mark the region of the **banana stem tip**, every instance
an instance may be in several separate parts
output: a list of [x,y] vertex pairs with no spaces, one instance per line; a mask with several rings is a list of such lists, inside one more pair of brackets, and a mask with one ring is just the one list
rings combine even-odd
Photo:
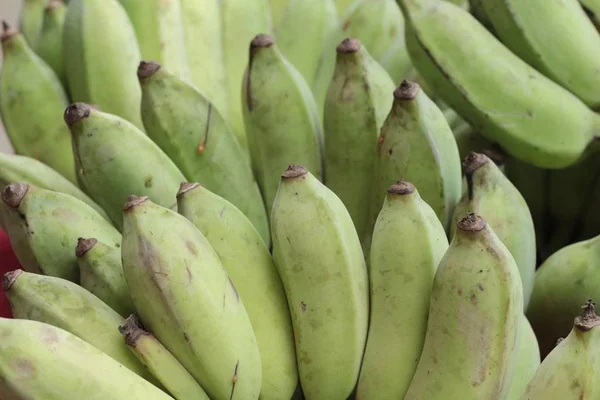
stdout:
[[582,308],[583,310],[582,315],[575,318],[575,327],[582,331],[588,331],[600,324],[600,317],[597,316],[595,312],[595,304],[590,298]]
[[291,179],[301,177],[307,174],[308,171],[302,166],[300,165],[295,164],[291,164],[281,175],[284,180],[287,179]]
[[402,195],[410,194],[414,192],[415,190],[415,186],[410,182],[402,180],[400,180],[388,188],[388,193]]
[[6,205],[12,208],[17,208],[27,193],[29,189],[29,185],[25,183],[12,183],[7,185],[2,192],[2,199]]
[[484,229],[486,225],[486,221],[480,216],[476,214],[471,212],[457,222],[457,226],[460,230],[465,232],[472,233],[478,232]]
[[196,182],[192,183],[188,182],[182,182],[180,186],[179,190],[176,197],[178,198],[188,192],[200,186],[200,184]]
[[138,318],[135,314],[131,314],[118,328],[120,333],[124,336],[126,344],[131,347],[135,347],[138,339],[143,335],[149,335],[149,333],[145,331],[140,322]]
[[75,252],[77,258],[80,258],[84,255],[97,244],[97,239],[93,238],[78,238],[78,241]]
[[348,54],[355,53],[359,51],[361,47],[361,43],[359,39],[353,38],[346,38],[337,46],[336,50],[338,54]]
[[7,293],[11,288],[17,279],[23,272],[23,271],[19,269],[17,270],[11,271],[4,274],[2,281],[2,290]]

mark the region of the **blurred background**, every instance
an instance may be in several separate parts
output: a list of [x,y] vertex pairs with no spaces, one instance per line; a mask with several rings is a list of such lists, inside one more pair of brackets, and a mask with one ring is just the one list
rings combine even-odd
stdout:
[[[18,21],[18,17],[22,4],[22,0],[0,0],[0,19],[7,21],[11,26],[16,26]],[[4,129],[0,122],[0,152],[13,152],[12,148],[5,134]],[[2,56],[0,52],[0,64],[1,66]]]

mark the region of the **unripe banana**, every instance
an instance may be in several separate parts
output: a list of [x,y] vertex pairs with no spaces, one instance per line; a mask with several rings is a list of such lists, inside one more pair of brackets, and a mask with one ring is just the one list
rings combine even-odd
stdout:
[[233,203],[250,219],[266,243],[270,245],[268,219],[260,191],[245,153],[239,144],[235,136],[217,108],[194,87],[179,79],[156,62],[141,62],[138,73],[142,88],[142,116],[148,135],[176,164],[189,181],[197,181],[209,190]]
[[[467,186],[454,211],[453,222],[459,221],[461,217],[470,212],[487,216],[486,221],[498,237],[511,253],[519,269],[523,290],[523,306],[525,311],[533,289],[536,264],[536,247],[535,230],[532,217],[526,202],[519,192],[493,162],[486,155],[472,152],[463,162],[463,167],[466,178]],[[451,234],[456,233],[456,225],[452,224]]]
[[124,335],[126,344],[143,365],[148,369],[175,398],[177,400],[209,400],[209,398],[201,387],[183,366],[179,362],[154,336],[143,329],[136,316],[132,314],[119,327],[119,331]]
[[452,129],[457,145],[459,151],[460,159],[463,160],[472,152],[481,152],[485,149],[490,148],[493,144],[473,128],[470,124],[463,120],[462,122]]
[[357,400],[378,399],[403,399],[412,379],[422,350],[426,332],[432,283],[438,265],[448,247],[448,240],[444,229],[430,206],[422,200],[415,186],[405,181],[399,181],[390,187],[375,226],[371,247],[369,264],[371,303],[370,324],[366,348],[357,389]]
[[496,36],[494,29],[490,20],[486,14],[483,4],[483,0],[468,0],[469,6],[469,12],[491,33]]
[[244,116],[254,171],[269,215],[279,184],[279,175],[291,163],[302,164],[320,180],[322,172],[322,126],[314,100],[304,78],[287,59],[283,56],[272,37],[261,34],[254,38],[250,46],[250,63],[245,75],[243,88]]
[[121,241],[121,235],[106,219],[85,203],[69,195],[43,189],[24,183],[11,183],[2,190],[2,219],[11,242],[12,247],[22,267],[27,271],[58,277],[79,283],[79,272],[73,247],[80,236],[95,237],[109,245],[117,247]]
[[[184,33],[183,16],[180,0],[119,0],[128,15],[136,34],[142,59],[153,60],[160,63],[181,79],[191,82],[191,76],[188,64]],[[207,40],[203,37],[197,37],[196,42]]]
[[36,52],[54,71],[64,87],[67,87],[66,75],[65,70],[63,52],[63,30],[66,13],[66,8],[65,3],[61,0],[49,0],[46,6],[45,11],[42,28],[38,39],[33,47]]
[[600,28],[600,0],[580,0],[581,5],[582,5],[587,16],[591,19],[595,26],[598,31]]
[[173,400],[170,396],[135,374],[97,348],[65,330],[35,321],[0,318],[0,333],[2,337],[0,344],[0,396],[5,399],[19,400],[24,399],[62,400],[68,399],[105,400]]
[[600,362],[598,356],[598,352],[600,348],[600,318],[596,315],[594,303],[588,300],[581,315],[575,318],[571,331],[565,339],[559,342],[549,355],[544,359],[521,399],[526,400],[544,400],[548,399],[575,400],[597,399],[600,395],[600,389],[598,385],[600,378]]
[[0,114],[7,134],[17,154],[25,155],[39,160],[48,165],[72,182],[76,182],[74,162],[71,147],[71,139],[66,128],[60,118],[60,114],[68,104],[68,99],[59,79],[51,68],[29,47],[21,34],[4,24],[1,39],[4,59],[0,79]]
[[423,350],[413,379],[404,400],[423,399],[433,400],[442,399],[478,400],[483,399],[505,399],[510,388],[517,359],[519,325],[523,307],[522,298],[522,287],[517,266],[510,252],[482,217],[471,213],[458,222],[457,230],[437,269],[433,284],[427,330]]
[[117,116],[98,111],[83,103],[74,103],[65,110],[64,119],[71,132],[73,139],[73,151],[75,155],[78,177],[82,187],[104,208],[118,229],[122,228],[122,207],[131,193],[140,193],[148,196],[155,202],[166,207],[176,207],[175,196],[181,182],[185,181],[185,177],[169,157],[147,136],[132,124]]
[[[598,146],[592,145],[594,138],[600,136],[600,115],[593,112],[578,98],[531,67],[514,54],[489,32],[467,11],[446,1],[430,0],[401,0],[400,4],[408,21],[407,45],[414,64],[443,100],[486,137],[497,143],[511,155],[539,167],[552,168],[562,168],[575,163],[588,151],[597,151]],[[564,140],[564,132],[571,132],[568,140]]]
[[325,183],[342,201],[350,214],[360,238],[365,236],[370,214],[369,210],[372,194],[373,175],[376,158],[377,137],[385,119],[389,112],[393,99],[394,84],[388,74],[370,55],[364,45],[357,39],[345,39],[337,48],[337,61],[333,79],[329,88],[325,105],[324,117],[325,145]]
[[18,270],[4,274],[2,286],[9,299],[14,318],[33,320],[49,324],[65,330],[93,345],[135,373],[149,380],[153,380],[152,376],[128,349],[117,329],[124,319],[98,298],[83,288],[74,283],[59,278],[30,273]]
[[536,272],[534,287],[527,312],[527,316],[538,338],[542,357],[546,356],[552,349],[557,339],[568,334],[572,324],[572,316],[577,314],[579,307],[589,298],[600,298],[600,275],[598,269],[600,265],[600,235],[592,239],[575,243],[565,247],[548,257]]
[[153,203],[146,197],[131,196],[124,208],[124,224],[122,250],[123,269],[133,300],[142,322],[181,363],[200,384],[212,400],[247,400],[258,399],[261,387],[261,362],[255,336],[242,300],[217,255],[201,232],[187,219],[173,211]]
[[518,358],[512,382],[506,400],[520,400],[528,384],[534,376],[541,363],[539,346],[534,332],[527,318],[522,314],[520,319],[518,353]]
[[75,252],[80,273],[80,285],[96,296],[122,316],[125,317],[135,312],[135,309],[123,274],[120,248],[108,245],[101,242],[94,238],[79,238],[76,247]]
[[42,28],[44,16],[44,10],[49,0],[24,0],[19,23],[19,28],[30,46],[33,46],[37,41]]
[[356,2],[356,0],[334,0],[337,10],[339,15],[344,15],[348,10],[352,4]]
[[117,0],[71,0],[68,6],[64,29],[63,44],[63,53],[69,89],[73,101],[95,104],[104,112],[116,115],[143,129],[140,112],[141,92],[135,73],[141,56],[135,32],[126,12]]
[[75,185],[49,166],[35,159],[30,157],[0,152],[0,186],[3,187],[13,182],[22,182],[31,184],[37,187],[67,194],[72,196],[86,203],[109,221],[109,219],[104,210]]
[[[388,187],[400,178],[411,182],[418,188],[420,196],[430,205],[444,226],[448,229],[454,207],[460,197],[462,188],[460,158],[456,142],[443,114],[436,104],[421,90],[419,85],[413,82],[405,81],[393,92],[394,100],[391,110],[382,127],[378,142],[377,157],[370,219],[372,227],[381,207]],[[368,244],[369,238],[362,241]]]
[[285,294],[282,283],[268,248],[250,221],[231,203],[196,183],[183,183],[178,194],[178,212],[192,222],[201,232],[212,246],[231,278],[243,301],[255,333],[261,358],[262,372],[261,399],[290,399],[297,385],[298,377],[293,331]]
[[367,270],[359,239],[350,216],[339,198],[306,169],[298,165],[291,165],[281,176],[281,181],[274,203],[271,218],[271,228],[273,239],[273,256],[286,293],[294,330],[301,387],[307,400],[320,399],[347,399],[356,385],[367,336],[369,312],[369,292]]
[[480,0],[483,8],[500,40],[515,54],[530,65],[573,93],[591,108],[600,108],[600,75],[597,70],[600,66],[600,54],[597,50],[600,46],[600,35],[585,13],[578,1],[544,0]]
[[289,2],[289,0],[269,0],[269,6],[271,14],[271,19],[272,25],[276,27],[279,26],[284,15]]

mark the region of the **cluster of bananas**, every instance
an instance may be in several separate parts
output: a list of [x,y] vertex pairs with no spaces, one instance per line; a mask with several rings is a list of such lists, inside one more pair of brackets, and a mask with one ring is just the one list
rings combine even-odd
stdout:
[[16,319],[0,319],[0,399],[156,400],[349,399],[599,399],[600,329],[592,299],[600,298],[600,169],[600,115],[592,110],[600,105],[600,33],[595,29],[600,2],[569,0],[245,0],[25,0],[19,31],[5,24],[1,38],[4,62],[0,83],[0,114],[16,154],[0,154],[0,223],[24,269],[7,273],[1,283]]

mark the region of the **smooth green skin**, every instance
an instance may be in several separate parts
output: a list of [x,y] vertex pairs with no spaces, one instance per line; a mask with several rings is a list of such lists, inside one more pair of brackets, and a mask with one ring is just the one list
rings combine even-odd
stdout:
[[[185,41],[183,17],[180,0],[119,0],[126,12],[135,31],[142,59],[155,61],[160,63],[170,70],[175,75],[187,81],[191,81],[191,73],[189,69]],[[199,36],[196,42],[201,41]]]
[[533,0],[529,1],[513,0],[482,0],[481,4],[491,22],[496,33],[502,42],[518,56],[539,71],[573,93],[589,106],[597,109],[600,105],[600,75],[597,71],[600,66],[600,54],[597,50],[600,46],[600,35],[584,11],[578,1],[548,0]]
[[[196,89],[169,72],[165,68],[161,68],[150,77],[141,79],[142,93],[142,116],[148,135],[175,163],[190,182],[198,182],[213,192],[235,204],[252,222],[267,245],[271,245],[267,213],[259,188],[245,153],[228,125],[213,104]],[[198,147],[203,146],[202,152]]]
[[370,280],[371,308],[369,334],[357,389],[357,399],[402,399],[411,382],[419,360],[426,333],[432,283],[438,265],[448,247],[448,240],[444,229],[433,210],[423,201],[416,190],[409,194],[388,193],[374,230],[370,256]]
[[118,246],[121,241],[121,235],[106,219],[85,203],[69,195],[39,188],[29,185],[28,192],[20,203],[17,209],[9,208],[6,204],[2,203],[3,222],[10,239],[13,249],[23,268],[27,271],[66,279],[78,284],[80,277],[74,250],[79,237],[94,237],[110,245]]
[[[399,179],[403,179],[412,182],[416,187],[424,201],[430,205],[443,225],[448,229],[453,210],[461,195],[462,188],[461,165],[458,148],[452,132],[438,106],[420,89],[414,99],[406,100],[395,98],[391,110],[382,127],[378,142],[377,154],[370,217],[373,226],[384,200],[388,187]],[[370,243],[370,236],[363,238],[363,245]]]
[[485,217],[487,222],[501,241],[510,251],[518,267],[523,289],[523,306],[526,311],[534,284],[536,264],[536,243],[534,223],[525,199],[494,163],[488,157],[487,162],[472,173],[471,178],[467,177],[467,183],[463,194],[454,211],[451,235],[456,233],[456,222],[469,212],[474,212]]
[[81,286],[96,296],[122,316],[126,317],[135,312],[135,308],[126,282],[123,273],[120,247],[115,247],[107,245],[101,242],[97,242],[93,247],[77,259],[80,275]]
[[123,269],[133,300],[142,322],[181,363],[194,377],[212,400],[244,400],[258,399],[261,387],[261,361],[255,336],[243,302],[217,255],[201,232],[188,219],[148,200],[124,212],[124,225],[122,251]]
[[176,400],[210,400],[202,388],[190,374],[172,354],[152,335],[144,331],[142,334],[138,336],[133,344],[129,347],[131,351],[137,358],[161,383]]
[[254,227],[244,214],[231,203],[200,185],[183,193],[178,196],[178,212],[192,222],[201,232],[212,246],[232,280],[242,298],[255,333],[261,358],[262,372],[261,399],[291,399],[298,382],[298,375],[292,323],[282,283],[268,248]]
[[338,53],[334,76],[328,91],[324,114],[325,150],[325,181],[328,187],[341,199],[351,216],[359,237],[363,237],[366,233],[370,215],[369,210],[372,195],[373,175],[376,158],[377,138],[382,125],[391,107],[393,99],[394,84],[388,74],[370,55],[364,45],[355,53]]
[[539,167],[562,168],[578,162],[600,130],[600,116],[593,112],[578,98],[531,67],[514,54],[489,32],[468,12],[446,1],[398,0],[410,22],[407,26],[407,45],[413,62],[438,95],[487,138],[498,143],[511,155]]
[[63,54],[63,30],[66,13],[66,7],[64,3],[52,3],[53,7],[47,7],[45,11],[42,28],[34,47],[35,52],[53,69],[65,89],[67,85],[66,77]]
[[280,25],[282,19],[286,9],[290,1],[291,0],[269,0],[269,6],[271,13],[271,17],[272,25],[276,27]]
[[23,182],[31,184],[37,187],[67,194],[72,196],[86,203],[106,219],[110,220],[104,210],[74,184],[49,166],[33,158],[29,157],[6,153],[0,153],[0,186],[4,187],[6,185],[13,182]]
[[339,15],[343,15],[346,13],[350,6],[357,2],[362,0],[334,0],[335,5],[337,9]]
[[96,347],[132,371],[150,381],[155,382],[152,376],[128,349],[117,328],[125,320],[120,315],[91,293],[77,284],[63,279],[26,272],[22,272],[15,281],[7,292],[14,318],[34,320],[52,325],[65,330],[75,335]]
[[600,328],[597,326],[588,331],[581,331],[577,327],[573,327],[566,338],[559,343],[543,361],[520,400],[537,400],[554,399],[577,400],[594,400],[600,395],[600,388],[598,384],[600,380],[600,360],[598,356],[598,350],[600,346]]
[[520,317],[523,308],[522,289],[517,266],[509,251],[495,234],[489,224],[480,231],[472,233],[459,230],[453,238],[447,251],[440,262],[434,279],[425,342],[416,372],[404,400],[422,399],[435,400],[439,399],[454,400],[504,399],[508,393],[517,363],[517,351]]
[[44,18],[44,10],[48,1],[49,0],[23,0],[23,7],[21,11],[19,22],[19,27],[30,46],[36,43],[41,32]]
[[58,400],[71,399],[102,400],[168,400],[172,398],[95,347],[64,330],[36,321],[0,318],[0,387],[0,397],[7,399],[21,400],[30,399]]
[[294,330],[300,382],[306,399],[345,399],[349,397],[357,382],[367,335],[369,314],[369,289],[367,270],[359,239],[349,215],[340,199],[309,172],[297,178],[282,179],[274,204],[271,221],[274,259],[286,293]]
[[514,376],[506,400],[519,400],[525,391],[528,384],[534,376],[540,365],[541,361],[539,347],[535,334],[527,318],[522,314],[520,319],[518,357],[517,364],[515,368]]
[[412,64],[409,57],[405,42],[405,25],[404,17],[395,0],[361,0],[353,3],[351,7],[347,10],[341,23],[341,28],[345,37],[359,38],[368,51],[370,55],[384,67],[392,78],[395,84],[399,84],[406,75]]
[[322,180],[322,148],[320,139],[323,135],[315,103],[306,82],[290,62],[286,60],[275,43],[269,47],[257,48],[252,51],[249,68],[245,75],[243,89],[244,107],[244,116],[254,172],[260,188],[267,211],[267,215],[271,215],[272,205],[278,189],[281,174],[290,164],[294,163],[302,165],[318,178]]
[[68,6],[63,35],[63,51],[69,90],[73,102],[84,102],[98,106],[102,111],[122,117],[143,130],[140,110],[141,98],[141,91],[136,75],[138,65],[141,60],[141,55],[134,29],[125,10],[117,0],[71,0]]
[[104,208],[117,228],[122,230],[122,209],[129,195],[147,196],[153,201],[166,207],[176,207],[176,194],[180,184],[186,180],[182,173],[168,156],[145,134],[132,124],[117,116],[90,109],[90,114],[70,127],[73,139],[73,151],[75,155],[78,175],[82,188],[99,204]]
[[11,38],[2,41],[3,55],[4,59],[0,79],[0,114],[8,136],[16,153],[34,158],[48,165],[72,182],[76,183],[75,167],[71,147],[71,138],[61,116],[68,104],[67,95],[54,71],[28,46],[23,35],[17,34]]
[[241,146],[245,149],[249,149],[249,146],[244,118],[244,97],[242,97],[242,86],[244,82],[244,74],[249,62],[249,44],[258,33],[272,33],[272,25],[268,0],[245,0],[243,1],[221,1],[222,31],[222,44],[227,97],[229,110],[227,114],[233,129],[237,136]]
[[575,243],[565,247],[550,256],[536,271],[535,282],[529,306],[526,314],[537,335],[540,346],[542,357],[544,357],[553,349],[558,338],[567,335],[573,324],[573,317],[579,313],[582,305],[589,299],[600,298],[600,275],[597,270],[600,265],[600,236],[588,240]]

